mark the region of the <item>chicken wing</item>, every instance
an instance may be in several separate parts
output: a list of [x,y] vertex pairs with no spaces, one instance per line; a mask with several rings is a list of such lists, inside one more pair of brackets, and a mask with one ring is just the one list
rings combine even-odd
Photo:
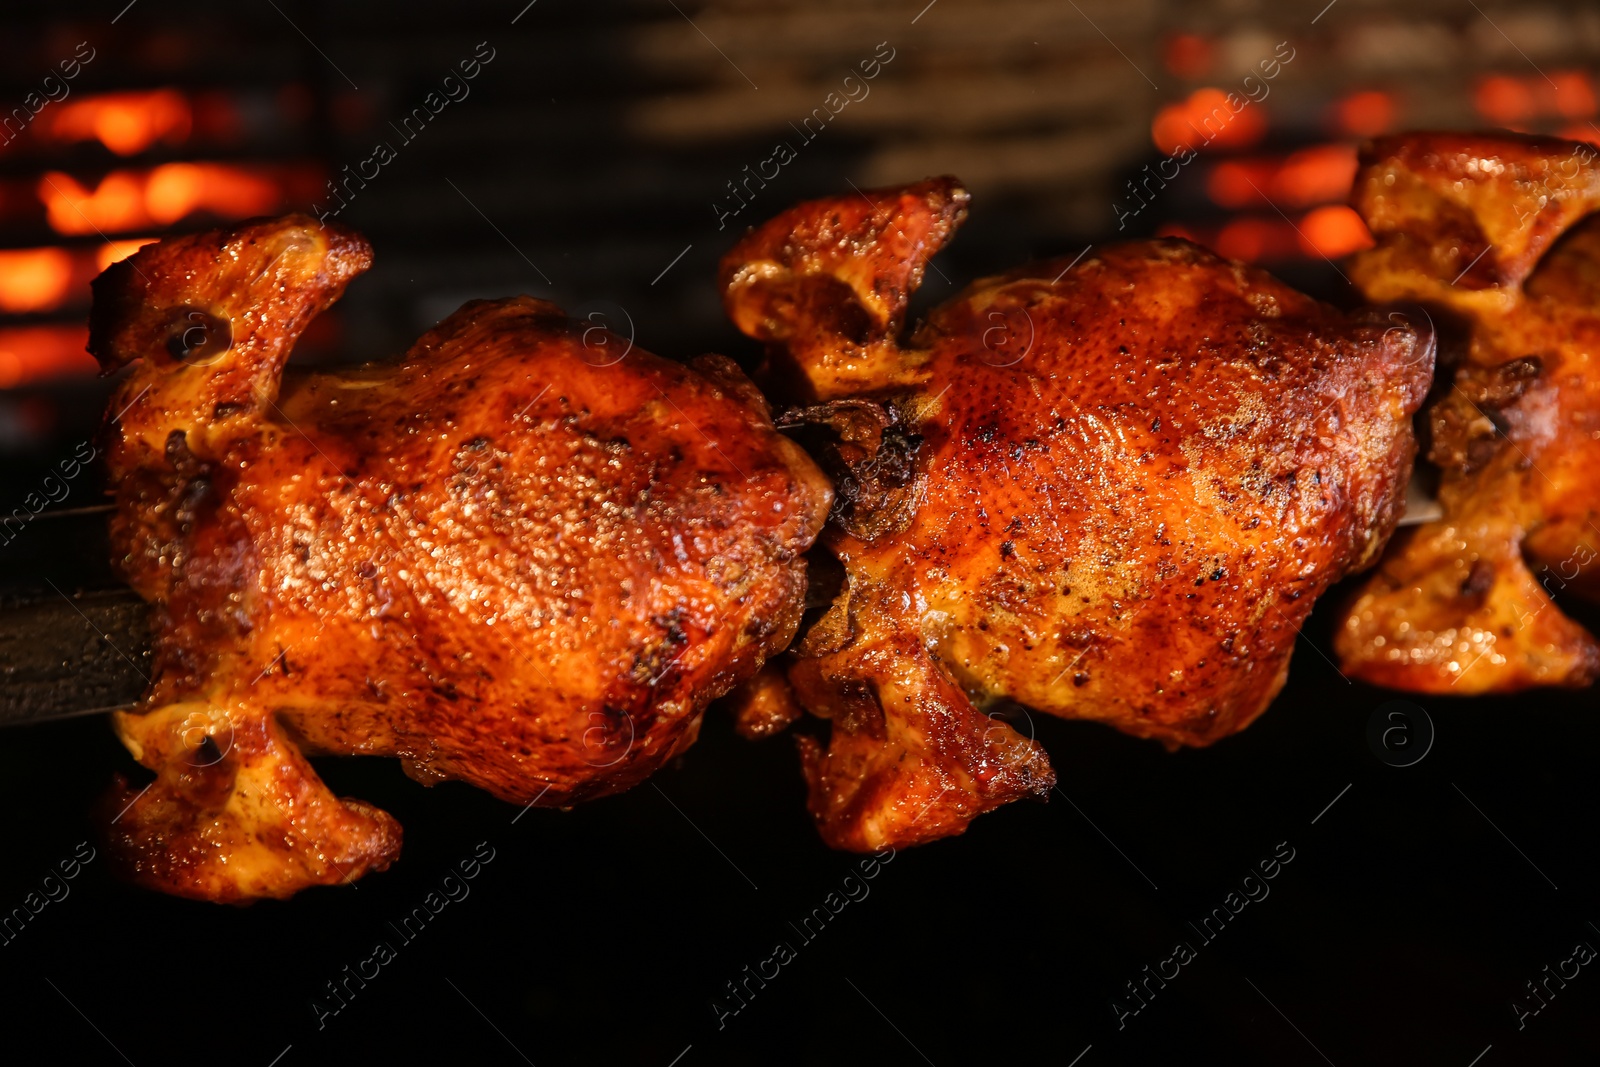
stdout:
[[1062,717],[1099,720],[1169,746],[1204,745],[1247,726],[1282,688],[1299,626],[1327,586],[1375,559],[1397,520],[1415,449],[1410,421],[1432,379],[1433,338],[1399,320],[1345,316],[1257,272],[1177,240],[1127,243],[981,280],[936,309],[902,345],[901,322],[926,264],[965,216],[969,197],[954,179],[801,204],[750,233],[721,262],[726,308],[740,330],[767,343],[773,376],[807,405],[792,417],[824,427],[840,493],[823,542],[846,570],[838,599],[802,639],[788,677],[804,706],[832,723],[827,744],[801,740],[812,811],[828,843],[853,850],[908,844],[961,832],[976,815],[1016,798],[1048,794],[1055,778],[1041,746],[983,711],[1006,699]]
[[659,358],[530,297],[466,304],[393,364],[280,378],[296,336],[372,261],[368,244],[351,231],[295,216],[160,242],[97,279],[90,346],[107,373],[132,364],[114,398],[106,431],[117,509],[111,531],[122,572],[154,609],[154,672],[141,707],[116,717],[119,734],[156,780],[113,797],[112,846],[138,882],[170,893],[219,901],[282,896],[386,867],[400,851],[400,826],[373,805],[332,795],[305,754],[395,755],[419,782],[462,779],[517,805],[561,806],[631,787],[694,741],[703,709],[791,641],[803,606],[806,550],[826,519],[832,488],[802,450],[774,430],[764,400],[729,360],[705,356],[691,368]]
[[1350,262],[1351,275],[1369,301],[1421,301],[1438,321],[1452,364],[1440,398],[1429,408],[1430,460],[1439,467],[1441,518],[1399,536],[1349,609],[1335,644],[1345,671],[1374,683],[1412,691],[1461,694],[1513,691],[1539,685],[1587,686],[1600,672],[1600,644],[1553,603],[1556,593],[1592,597],[1600,588],[1593,563],[1600,554],[1600,222],[1600,168],[1595,147],[1551,138],[1504,134],[1432,133],[1385,138],[1365,148],[1353,198],[1377,242]]

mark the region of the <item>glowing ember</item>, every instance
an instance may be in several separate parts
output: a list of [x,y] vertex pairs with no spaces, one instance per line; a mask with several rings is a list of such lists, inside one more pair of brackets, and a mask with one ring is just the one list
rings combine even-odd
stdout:
[[1533,117],[1537,110],[1537,104],[1533,92],[1519,79],[1503,75],[1493,75],[1480,80],[1474,92],[1474,105],[1480,114],[1492,121],[1504,126],[1515,126]]
[[188,138],[193,123],[190,105],[183,95],[172,89],[154,91],[113,93],[66,102],[45,112],[40,121],[40,136],[63,143],[98,140],[117,155],[130,156],[143,151],[159,140],[172,145],[180,144]]
[[1540,87],[1543,95],[1547,97],[1547,108],[1567,119],[1579,119],[1593,116],[1597,109],[1596,93],[1588,75],[1582,71],[1554,72],[1548,81],[1541,81]]
[[61,234],[109,233],[168,226],[195,212],[204,210],[230,220],[269,213],[280,207],[285,199],[278,183],[254,168],[212,163],[171,163],[146,171],[116,171],[107,175],[90,191],[69,175],[57,172],[45,174],[36,191],[46,207],[50,226]]
[[1332,120],[1336,131],[1344,135],[1363,138],[1374,137],[1389,131],[1394,125],[1397,109],[1394,101],[1389,94],[1375,90],[1354,92],[1336,102],[1332,108]]
[[[1242,148],[1255,144],[1265,134],[1267,123],[1262,108],[1251,104],[1248,98],[1213,88],[1195,90],[1186,100],[1163,107],[1152,122],[1152,138],[1158,149],[1170,156],[1187,149],[1200,150],[1208,148]],[[1230,106],[1230,97],[1238,107]]]
[[1296,234],[1289,224],[1280,220],[1245,217],[1229,221],[1217,234],[1214,246],[1217,252],[1229,258],[1249,262],[1287,258],[1292,254],[1296,244]]
[[206,209],[224,217],[237,218],[260,214],[276,207],[282,201],[277,185],[270,180],[237,168],[213,164],[174,163],[157,168],[151,172],[146,189],[146,205],[153,221],[162,224],[172,224],[195,210]]
[[143,206],[144,178],[132,172],[118,171],[106,176],[92,192],[86,190],[67,174],[49,172],[41,178],[37,191],[46,208],[51,227],[61,234],[81,234],[132,229],[148,223],[148,215]]
[[1277,169],[1270,160],[1227,160],[1217,164],[1207,180],[1207,194],[1217,204],[1225,208],[1236,210],[1261,201],[1271,191]]
[[0,330],[0,388],[8,388],[27,381],[62,375],[94,374],[98,366],[85,349],[87,342],[87,329],[83,326],[36,326]]
[[74,263],[69,252],[58,248],[40,248],[25,250],[0,251],[0,311],[11,313],[25,313],[47,311],[62,303],[71,285]]
[[1356,148],[1348,144],[1327,144],[1298,151],[1280,162],[1270,159],[1231,159],[1218,162],[1207,179],[1207,193],[1214,203],[1231,210],[1271,206],[1307,207],[1320,203],[1341,202],[1348,198],[1357,166]]
[[1310,257],[1334,260],[1371,246],[1373,241],[1361,218],[1348,206],[1337,204],[1315,208],[1294,223],[1277,216],[1246,215],[1232,219],[1215,231],[1176,224],[1162,225],[1157,236],[1178,236],[1212,248],[1223,256],[1249,263],[1282,262]]
[[1358,164],[1356,147],[1349,144],[1329,144],[1302,150],[1289,156],[1273,179],[1273,193],[1290,205],[1302,207],[1325,202],[1346,200],[1350,193]]
[[1560,71],[1547,76],[1542,74],[1520,78],[1507,75],[1492,75],[1481,80],[1476,87],[1473,100],[1476,110],[1484,117],[1502,126],[1521,128],[1532,119],[1541,116],[1554,116],[1568,120],[1590,118],[1600,107],[1600,101],[1589,75],[1582,71]]
[[1364,222],[1354,210],[1344,205],[1330,205],[1313,209],[1299,223],[1300,248],[1306,254],[1335,259],[1372,246],[1373,240]]

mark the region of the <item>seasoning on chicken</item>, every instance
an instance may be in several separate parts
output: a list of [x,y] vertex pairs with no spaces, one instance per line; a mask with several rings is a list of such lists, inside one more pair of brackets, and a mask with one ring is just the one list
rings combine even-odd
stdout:
[[927,262],[965,217],[969,195],[951,178],[802,204],[748,234],[721,262],[726,307],[739,329],[768,344],[771,375],[808,406],[794,416],[825,430],[840,492],[823,541],[847,572],[833,607],[803,637],[787,676],[803,705],[832,724],[827,744],[801,739],[811,809],[830,845],[862,850],[959,834],[976,815],[1017,798],[1048,794],[1055,779],[1041,746],[983,711],[1006,699],[1062,717],[1099,720],[1170,746],[1204,745],[1247,726],[1282,688],[1300,624],[1329,584],[1375,560],[1398,517],[1415,449],[1410,422],[1432,378],[1432,336],[1383,317],[1348,317],[1254,271],[1177,240],[1133,242],[980,280],[938,308],[902,343],[902,318]]
[[517,805],[559,806],[629,788],[693,742],[705,707],[791,641],[803,606],[806,550],[824,522],[832,491],[810,458],[773,428],[764,400],[730,361],[713,355],[687,367],[645,353],[589,323],[573,324],[552,304],[528,298],[470,303],[426,334],[397,364],[282,376],[294,340],[372,261],[368,244],[352,231],[291,217],[160,242],[97,279],[90,347],[107,372],[133,364],[113,399],[106,437],[117,506],[111,532],[122,573],[154,610],[154,672],[141,707],[116,717],[120,737],[156,778],[143,790],[124,785],[112,800],[112,848],[137,882],[169,893],[218,901],[282,896],[386,867],[400,852],[400,825],[373,805],[334,796],[307,762],[308,753],[395,756],[422,783],[461,778]]
[[1600,168],[1595,147],[1559,139],[1508,134],[1421,133],[1385,138],[1365,149],[1353,196],[1377,243],[1351,261],[1351,276],[1370,301],[1421,301],[1439,323],[1443,360],[1452,361],[1430,412],[1430,460],[1439,467],[1441,518],[1399,536],[1350,608],[1335,645],[1346,672],[1376,684],[1420,692],[1462,694],[1508,692],[1541,685],[1586,686],[1600,674],[1600,643],[1556,606],[1554,595],[1594,597],[1600,586],[1600,323],[1600,218],[1586,217],[1600,207]]

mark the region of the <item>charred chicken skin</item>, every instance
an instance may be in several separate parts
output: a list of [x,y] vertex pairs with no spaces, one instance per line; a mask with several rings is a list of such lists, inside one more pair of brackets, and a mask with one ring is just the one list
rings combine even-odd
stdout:
[[1318,596],[1342,576],[1375,560],[1398,517],[1415,449],[1410,422],[1432,380],[1433,337],[1400,321],[1343,315],[1271,279],[1179,240],[1135,242],[978,281],[939,308],[902,344],[901,323],[925,265],[965,216],[969,196],[952,178],[802,204],[748,234],[721,263],[726,308],[741,331],[767,344],[773,372],[805,406],[793,417],[826,427],[840,492],[823,544],[844,566],[843,586],[831,608],[802,638],[787,676],[801,705],[832,723],[827,744],[801,739],[811,809],[828,843],[857,851],[959,834],[976,815],[1014,799],[1049,792],[1054,776],[1041,746],[983,711],[1004,699],[1063,717],[1099,720],[1169,746],[1204,745],[1249,725],[1283,686],[1297,632]]
[[1542,137],[1455,133],[1403,135],[1378,141],[1365,149],[1353,199],[1377,242],[1350,263],[1352,277],[1369,301],[1421,301],[1438,322],[1453,363],[1430,410],[1430,459],[1439,469],[1441,518],[1399,536],[1348,612],[1336,643],[1345,672],[1377,684],[1413,691],[1460,694],[1513,691],[1534,686],[1585,686],[1600,674],[1600,643],[1556,607],[1555,595],[1594,597],[1600,545],[1600,217],[1600,166],[1594,146]]
[[372,260],[367,242],[349,230],[291,216],[150,245],[97,279],[90,346],[107,373],[132,364],[113,401],[106,433],[117,508],[111,531],[122,572],[154,609],[154,671],[141,707],[115,717],[122,740],[156,779],[142,790],[125,785],[111,801],[113,850],[138,882],[170,893],[222,902],[282,896],[386,867],[400,852],[401,827],[375,806],[334,796],[307,762],[308,753],[396,756],[418,781],[465,780],[517,805],[559,806],[629,788],[693,742],[706,703],[748,677],[793,638],[803,605],[806,550],[825,521],[832,491],[814,463],[773,428],[764,400],[729,360],[705,356],[691,368],[647,354],[591,324],[570,322],[554,305],[529,298],[470,303],[425,335],[397,364],[282,376],[294,339]]

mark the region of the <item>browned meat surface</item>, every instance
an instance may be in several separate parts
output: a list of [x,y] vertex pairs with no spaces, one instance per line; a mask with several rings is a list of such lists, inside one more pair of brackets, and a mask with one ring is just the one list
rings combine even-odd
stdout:
[[703,709],[791,641],[803,604],[805,551],[824,522],[832,491],[804,452],[774,431],[764,402],[729,360],[708,356],[691,369],[635,349],[614,363],[587,324],[575,327],[554,305],[527,298],[467,304],[391,365],[280,378],[295,338],[371,261],[370,247],[353,232],[295,216],[148,246],[97,280],[91,347],[107,371],[134,364],[110,406],[109,463],[118,496],[113,539],[126,578],[154,608],[156,668],[142,706],[116,718],[121,737],[156,779],[113,800],[112,845],[140,883],[211,901],[283,895],[386,867],[400,851],[400,826],[372,805],[331,795],[304,754],[394,755],[421,782],[460,778],[515,804],[564,805],[631,787],[694,741]]
[[1377,242],[1351,262],[1351,275],[1370,301],[1423,301],[1453,344],[1448,384],[1430,410],[1431,459],[1440,469],[1442,518],[1400,536],[1349,610],[1336,645],[1345,671],[1377,684],[1415,691],[1462,694],[1512,691],[1539,685],[1584,686],[1600,674],[1600,644],[1556,605],[1551,596],[1592,596],[1599,589],[1600,501],[1600,218],[1583,219],[1600,206],[1600,170],[1593,145],[1509,134],[1413,134],[1379,140],[1365,151],[1353,198]]
[[768,343],[774,375],[810,406],[797,417],[829,428],[841,497],[823,541],[845,566],[845,585],[831,609],[803,638],[788,677],[804,706],[832,722],[828,743],[802,742],[811,808],[830,844],[860,850],[959,834],[977,814],[1019,797],[1047,794],[1055,779],[1042,748],[983,711],[1004,698],[1063,717],[1093,719],[1172,745],[1204,745],[1247,726],[1283,686],[1299,626],[1327,586],[1376,558],[1397,519],[1415,448],[1410,423],[1431,382],[1433,337],[1387,319],[1349,318],[1257,272],[1180,241],[1139,241],[974,282],[901,342],[906,303],[930,258],[965,216],[968,194],[950,178],[802,204],[752,232],[724,258],[721,275],[729,314],[743,331]]

